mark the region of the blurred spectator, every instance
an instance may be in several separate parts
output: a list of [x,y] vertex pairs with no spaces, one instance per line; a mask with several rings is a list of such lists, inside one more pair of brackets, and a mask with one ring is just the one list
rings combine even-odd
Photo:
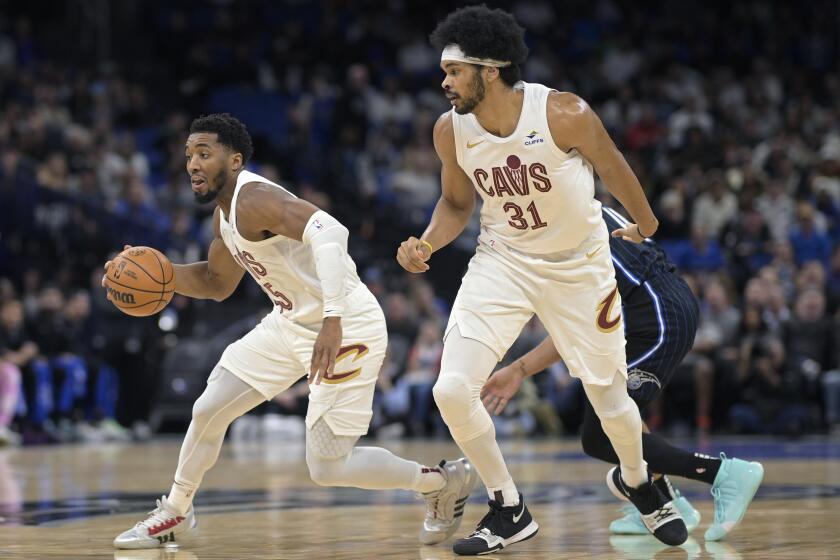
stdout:
[[704,226],[697,224],[692,228],[691,243],[678,261],[679,268],[688,272],[704,272],[708,273],[717,271],[724,266],[723,253],[717,240],[711,237],[706,230]]
[[801,434],[807,425],[808,419],[807,409],[804,405],[804,378],[798,369],[787,367],[784,344],[778,339],[771,337],[760,341],[752,347],[749,362],[739,379],[741,395],[740,402],[732,407],[729,415],[734,431],[741,433],[765,433],[795,436]]
[[770,263],[771,257],[771,239],[770,232],[760,213],[749,205],[741,207],[740,216],[733,216],[722,232],[722,243],[730,269],[738,287],[743,288],[748,280],[762,267]]
[[762,215],[776,241],[781,241],[787,239],[794,217],[794,201],[785,190],[784,184],[778,180],[772,180],[767,183],[765,192],[756,199],[756,208]]
[[[431,417],[433,399],[432,390],[439,371],[443,347],[442,340],[442,329],[436,321],[425,321],[420,326],[417,338],[409,353],[406,370],[393,390],[406,393],[404,400],[408,406],[405,413],[408,418],[408,433],[415,435],[426,435],[429,428],[428,421]],[[439,422],[438,427],[443,427]]]
[[119,198],[123,187],[128,184],[129,179],[136,179],[142,182],[146,181],[150,172],[148,159],[145,155],[137,150],[133,136],[129,133],[125,133],[114,139],[113,144],[105,153],[99,166],[99,182],[109,199],[115,200]]
[[693,367],[695,386],[695,421],[699,430],[708,431],[712,425],[712,410],[716,386],[726,386],[731,384],[731,369],[737,358],[737,351],[735,347],[740,321],[740,312],[730,303],[725,289],[719,281],[712,279],[705,288],[704,298],[701,302],[701,315],[693,349],[686,358],[686,362]]
[[797,222],[790,239],[796,259],[798,265],[811,260],[817,260],[827,264],[831,251],[831,243],[825,232],[825,225],[820,226],[817,222],[818,217],[813,206],[806,202],[802,202],[798,205],[797,214]]
[[52,373],[46,361],[39,356],[39,349],[32,336],[27,332],[24,320],[23,305],[17,299],[11,299],[4,302],[0,308],[0,360],[23,373],[23,383],[27,400],[28,424],[39,433],[35,434],[36,441],[45,441],[42,431],[53,410]]
[[737,202],[735,197],[728,189],[723,176],[719,169],[708,173],[709,183],[707,190],[696,199],[693,211],[692,228],[703,227],[710,238],[719,240],[722,229],[736,216],[737,208]]
[[805,369],[812,371],[815,375],[822,371],[835,367],[833,322],[825,314],[825,298],[820,290],[808,286],[797,296],[793,317],[784,324],[783,340],[791,361],[804,364]]

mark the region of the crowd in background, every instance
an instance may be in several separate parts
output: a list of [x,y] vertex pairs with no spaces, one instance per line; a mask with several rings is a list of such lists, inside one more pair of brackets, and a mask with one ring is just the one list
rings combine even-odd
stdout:
[[[216,322],[264,311],[261,291],[244,284],[219,313],[201,303],[176,297],[165,320],[127,318],[107,304],[99,286],[102,263],[125,243],[156,245],[176,263],[202,259],[210,238],[212,206],[195,205],[184,166],[183,145],[191,117],[226,110],[245,121],[256,141],[253,169],[339,217],[351,230],[350,252],[386,312],[391,342],[379,383],[374,429],[421,436],[444,432],[430,395],[440,362],[442,330],[461,274],[456,266],[434,267],[442,259],[464,266],[476,241],[474,222],[423,278],[404,275],[392,258],[400,239],[421,232],[439,195],[439,165],[431,142],[434,120],[448,108],[440,90],[439,56],[424,38],[451,6],[444,2],[432,9],[415,2],[253,2],[239,8],[228,2],[144,3],[134,0],[111,6],[107,26],[92,36],[110,38],[107,58],[63,24],[71,13],[37,14],[30,8],[5,2],[0,28],[0,441],[57,441],[142,437],[159,388],[161,363],[178,341],[212,331]],[[655,2],[644,6],[607,0],[565,3],[562,14],[547,0],[519,0],[508,5],[526,30],[531,54],[523,70],[525,79],[580,94],[593,106],[646,189],[661,224],[656,236],[695,291],[703,314],[695,345],[663,399],[646,414],[653,427],[793,435],[840,426],[840,74],[837,69],[836,3],[823,2],[811,9],[752,1],[719,8],[708,4]],[[500,433],[559,433],[576,429],[583,392],[559,364],[534,378],[499,423]],[[506,360],[522,354],[545,335],[536,321],[528,326]],[[278,410],[300,412],[303,390],[272,403]],[[618,207],[600,184],[601,201]]]

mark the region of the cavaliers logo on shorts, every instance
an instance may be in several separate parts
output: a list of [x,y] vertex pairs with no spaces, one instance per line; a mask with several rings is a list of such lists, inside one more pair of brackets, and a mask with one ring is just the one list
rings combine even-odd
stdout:
[[608,333],[613,332],[621,324],[621,315],[620,310],[611,320],[610,318],[618,293],[617,285],[609,294],[609,295],[600,302],[598,306],[598,313],[596,321],[596,326],[601,332]]
[[[369,350],[367,346],[363,344],[351,344],[353,345],[344,346],[340,348],[336,358],[336,369],[342,360],[349,358],[351,363],[355,363],[366,355]],[[361,368],[357,368],[344,372],[334,371],[323,376],[323,383],[330,384],[339,384],[358,377],[362,370]]]

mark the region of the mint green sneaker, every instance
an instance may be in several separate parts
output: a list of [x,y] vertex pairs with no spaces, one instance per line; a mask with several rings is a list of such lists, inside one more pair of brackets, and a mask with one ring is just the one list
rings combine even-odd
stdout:
[[[609,528],[610,533],[614,534],[629,535],[647,535],[650,533],[642,521],[640,512],[631,504],[626,504],[620,508],[620,512],[625,514],[622,518],[612,521]],[[695,529],[700,523],[701,515],[678,490],[672,503],[677,509],[682,517],[689,533]]]
[[738,525],[743,518],[748,507],[763,479],[765,469],[759,462],[749,462],[738,459],[729,459],[721,452],[722,464],[712,486],[711,493],[714,499],[715,514],[714,521],[705,534],[705,540],[710,541],[716,541],[722,539]]

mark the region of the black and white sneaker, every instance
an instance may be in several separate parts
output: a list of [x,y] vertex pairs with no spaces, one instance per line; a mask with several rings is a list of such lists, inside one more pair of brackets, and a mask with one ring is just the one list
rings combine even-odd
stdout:
[[614,467],[608,472],[606,481],[609,488],[614,495],[620,499],[630,501],[640,512],[642,521],[649,531],[660,541],[671,546],[678,546],[684,543],[688,537],[688,532],[684,521],[679,512],[668,497],[664,496],[660,489],[650,480],[638,488],[633,488],[627,485],[620,476],[620,467]]
[[475,532],[467,537],[456,541],[452,547],[456,554],[465,556],[490,554],[515,543],[529,539],[537,533],[539,526],[533,519],[524,503],[524,499],[520,493],[518,505],[505,507],[495,500],[488,501],[490,510],[478,524]]

